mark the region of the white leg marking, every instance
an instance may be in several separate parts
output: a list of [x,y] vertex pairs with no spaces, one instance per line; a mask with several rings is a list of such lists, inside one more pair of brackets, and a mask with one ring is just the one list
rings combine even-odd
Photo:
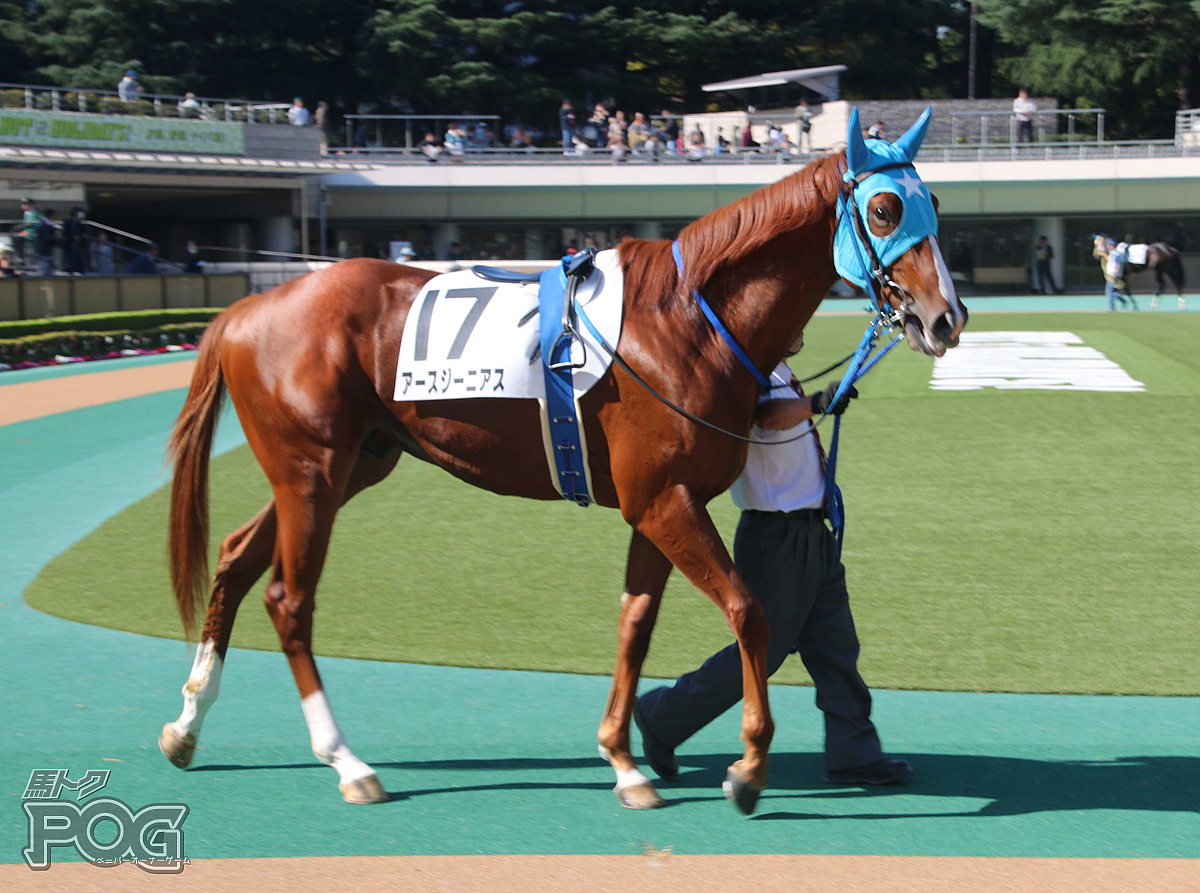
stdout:
[[648,778],[637,769],[623,770],[612,764],[611,754],[605,746],[599,745],[600,756],[612,765],[616,774],[617,780],[616,788],[621,789],[650,783]]
[[211,639],[197,645],[193,667],[182,690],[183,700],[183,709],[179,718],[172,724],[180,736],[198,735],[206,713],[218,696],[220,680],[223,663],[215,651],[215,644]]
[[347,745],[323,690],[319,690],[302,699],[302,708],[310,733],[311,746],[314,754],[319,761],[331,766],[338,772],[340,781],[343,784],[376,775],[374,770],[355,756]]
[[937,272],[940,293],[952,310],[958,322],[962,320],[964,315],[962,306],[958,299],[956,290],[949,272],[945,264],[936,236],[930,236],[929,239],[932,250]]

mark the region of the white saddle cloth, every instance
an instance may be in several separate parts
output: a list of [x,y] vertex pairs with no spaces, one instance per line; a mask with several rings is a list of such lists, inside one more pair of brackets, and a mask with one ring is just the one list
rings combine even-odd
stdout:
[[[496,398],[545,399],[545,383],[540,352],[540,331],[537,282],[526,284],[499,283],[481,278],[468,269],[436,276],[425,285],[408,314],[401,340],[394,397],[398,401],[425,401],[485,397]],[[575,297],[605,340],[615,348],[619,340],[623,316],[623,278],[617,250],[599,252],[593,273],[578,289]],[[572,345],[572,362],[584,364],[573,373],[576,400],[585,393],[608,371],[612,358],[581,321],[577,329],[583,341]]]
[[1145,265],[1147,261],[1149,244],[1129,244],[1127,252],[1127,263],[1135,265]]

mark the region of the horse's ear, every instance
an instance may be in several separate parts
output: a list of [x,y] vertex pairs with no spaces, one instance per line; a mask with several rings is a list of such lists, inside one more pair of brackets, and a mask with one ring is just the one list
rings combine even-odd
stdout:
[[928,106],[910,129],[903,135],[895,141],[894,145],[902,150],[910,162],[914,160],[923,142],[931,115],[932,107]]
[[868,163],[868,151],[863,138],[860,125],[858,109],[855,105],[850,114],[848,123],[847,140],[847,170],[853,177],[861,173]]

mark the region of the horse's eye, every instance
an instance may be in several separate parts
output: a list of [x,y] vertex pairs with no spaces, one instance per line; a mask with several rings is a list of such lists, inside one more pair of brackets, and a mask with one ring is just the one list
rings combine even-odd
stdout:
[[880,221],[886,223],[891,221],[891,215],[887,208],[883,206],[880,206],[875,209],[875,215]]

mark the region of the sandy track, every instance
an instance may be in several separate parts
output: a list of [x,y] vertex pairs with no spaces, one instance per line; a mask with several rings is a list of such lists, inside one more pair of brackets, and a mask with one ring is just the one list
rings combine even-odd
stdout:
[[510,856],[401,856],[203,860],[187,865],[181,876],[155,877],[128,865],[103,869],[80,863],[53,865],[47,872],[33,872],[23,865],[0,865],[0,887],[8,893],[64,889],[94,893],[200,889],[207,893],[238,893],[249,890],[314,890],[354,893],[389,890],[477,893],[528,893],[532,891],[620,891],[643,890],[666,893],[805,891],[839,893],[932,893],[936,891],[1013,891],[1033,893],[1137,891],[1141,893],[1186,893],[1200,890],[1200,860],[911,857],[885,856],[706,855],[682,856],[516,855]]
[[108,371],[99,371],[7,385],[0,379],[0,426],[67,411],[188,386],[196,360],[189,360]]

